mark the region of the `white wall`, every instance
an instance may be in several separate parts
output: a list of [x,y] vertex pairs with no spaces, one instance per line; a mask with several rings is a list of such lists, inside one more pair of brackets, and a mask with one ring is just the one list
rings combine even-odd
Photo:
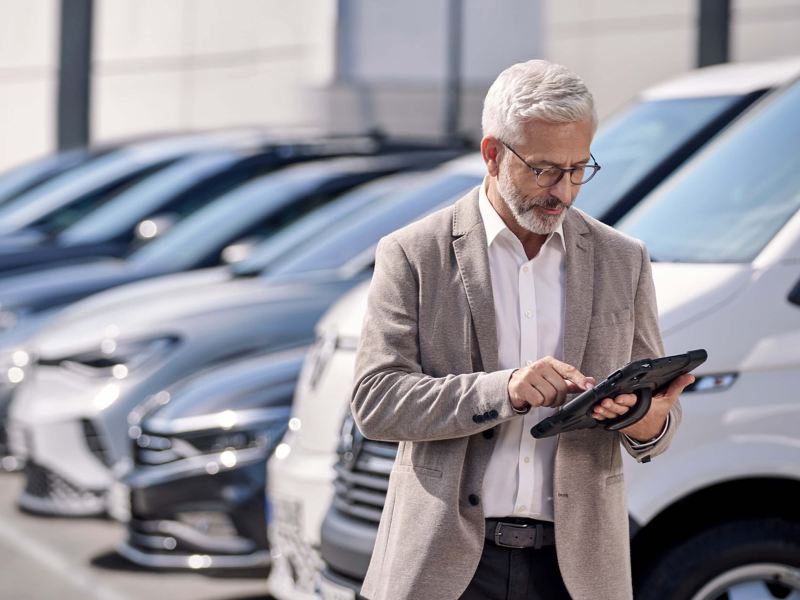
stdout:
[[58,3],[54,0],[4,0],[0,6],[0,169],[20,163],[49,151],[55,143],[55,93],[56,87]]
[[[447,0],[138,0],[95,0],[94,48],[91,129],[94,141],[158,131],[245,124],[308,125],[347,131],[377,126],[390,133],[438,137],[444,129],[444,80],[447,64]],[[539,56],[566,64],[583,76],[595,95],[601,118],[619,107],[643,87],[693,68],[696,58],[698,0],[644,1],[636,0],[463,0],[461,131],[477,138],[483,97],[491,81],[507,64]],[[59,0],[3,0],[0,4],[0,170],[54,148]],[[733,0],[731,55],[735,61],[762,59],[779,55],[800,54],[800,0]]]
[[[326,116],[325,126],[345,130],[357,127],[377,127],[386,132],[424,137],[440,137],[445,130],[445,80],[448,62],[449,25],[448,0],[360,1],[340,0],[338,18],[337,81],[312,89],[317,112]],[[481,0],[463,0],[462,20],[461,72],[463,77],[460,127],[463,132],[474,137],[479,134],[482,100],[491,81],[507,65],[542,54],[540,0],[504,0],[502,4]]]
[[601,120],[626,102],[639,90],[668,77],[682,73],[694,66],[696,49],[697,0],[672,0],[668,2],[651,2],[636,0],[550,0],[545,11],[546,57],[569,67],[581,75],[594,95]]
[[306,121],[300,86],[310,79],[329,77],[332,68],[331,51],[335,22],[333,0],[295,0],[288,2],[273,0],[140,0],[124,2],[117,0],[96,0],[92,133],[94,141],[144,132],[249,124],[290,125]]
[[734,0],[731,31],[731,61],[758,60],[777,56],[800,55],[800,0]]

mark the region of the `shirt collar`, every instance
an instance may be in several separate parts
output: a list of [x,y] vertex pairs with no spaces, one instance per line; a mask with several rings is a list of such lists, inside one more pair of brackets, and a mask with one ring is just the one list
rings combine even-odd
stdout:
[[[479,194],[479,209],[486,233],[487,243],[487,247],[491,247],[492,244],[497,237],[505,232],[509,235],[516,237],[508,228],[489,200],[486,191],[487,179],[486,177],[480,187]],[[555,235],[563,250],[566,251],[563,229],[563,221],[559,225],[557,229],[547,236],[543,246],[549,244]]]

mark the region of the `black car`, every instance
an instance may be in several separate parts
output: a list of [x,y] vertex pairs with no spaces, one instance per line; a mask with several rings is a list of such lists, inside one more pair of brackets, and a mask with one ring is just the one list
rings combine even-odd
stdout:
[[263,576],[270,562],[266,534],[265,463],[287,429],[294,387],[307,349],[302,348],[250,357],[215,367],[153,396],[130,414],[129,419],[133,448],[134,467],[112,491],[108,511],[117,519],[127,523],[128,537],[118,548],[119,553],[136,564],[157,569],[199,569],[207,571],[236,569],[239,574],[249,572]]

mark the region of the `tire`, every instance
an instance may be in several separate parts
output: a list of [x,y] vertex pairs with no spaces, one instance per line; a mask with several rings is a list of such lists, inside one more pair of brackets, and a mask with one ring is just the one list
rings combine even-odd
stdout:
[[635,596],[637,600],[767,600],[775,599],[800,600],[800,524],[772,518],[730,523],[703,531],[663,553],[637,581]]

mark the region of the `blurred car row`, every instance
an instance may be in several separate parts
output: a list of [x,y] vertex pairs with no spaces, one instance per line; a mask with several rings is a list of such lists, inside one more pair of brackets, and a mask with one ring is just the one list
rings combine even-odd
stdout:
[[[449,204],[482,181],[485,170],[481,157],[461,147],[355,136],[280,139],[269,132],[244,130],[161,136],[49,157],[0,176],[0,449],[4,468],[24,470],[25,487],[17,502],[27,512],[54,515],[109,515],[127,527],[127,538],[117,551],[135,563],[157,569],[269,574],[270,593],[277,599],[356,598],[370,557],[396,451],[394,444],[363,439],[348,412],[354,359],[377,242],[386,234]],[[648,465],[626,464],[636,593],[641,598],[785,598],[800,594],[800,407],[796,395],[800,361],[800,82],[800,60],[706,68],[645,91],[599,130],[592,147],[604,171],[580,192],[578,208],[645,241],[651,252],[667,352],[705,346],[710,358],[684,398],[684,423],[669,453]]]

